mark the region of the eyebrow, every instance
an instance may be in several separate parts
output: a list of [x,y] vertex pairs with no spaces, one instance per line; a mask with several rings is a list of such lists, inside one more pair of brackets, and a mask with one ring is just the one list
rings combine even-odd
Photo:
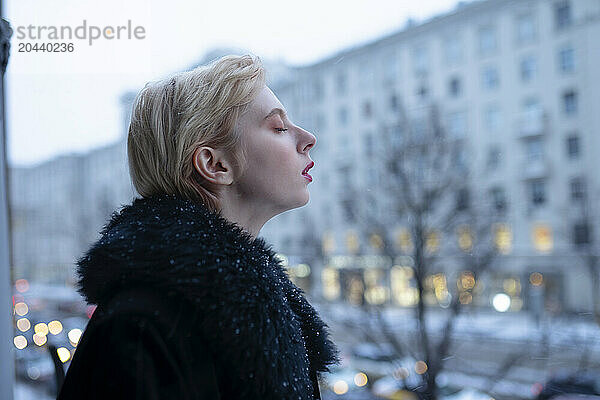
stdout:
[[287,118],[287,114],[283,109],[279,108],[273,108],[267,115],[264,119],[266,120],[276,114],[278,114],[283,118]]

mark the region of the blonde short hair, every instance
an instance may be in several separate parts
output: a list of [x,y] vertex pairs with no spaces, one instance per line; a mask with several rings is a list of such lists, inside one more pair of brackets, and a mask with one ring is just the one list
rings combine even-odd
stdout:
[[265,71],[259,57],[251,55],[236,56],[227,55],[210,63],[188,71],[178,73],[166,79],[147,83],[134,100],[127,142],[127,148],[130,176],[135,189],[143,197],[159,194],[176,194],[196,202],[201,202],[214,211],[220,207],[216,186],[206,180],[198,173],[193,164],[193,154],[197,147],[206,146],[222,150],[231,157],[234,167],[234,179],[243,172],[246,156],[241,141],[241,132],[235,128],[237,120],[265,85]]

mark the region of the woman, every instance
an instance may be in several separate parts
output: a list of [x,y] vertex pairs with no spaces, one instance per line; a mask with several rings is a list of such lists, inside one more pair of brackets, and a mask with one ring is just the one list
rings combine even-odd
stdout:
[[307,172],[313,165],[308,153],[316,141],[315,136],[289,121],[283,106],[265,83],[265,73],[258,56],[226,56],[206,66],[178,74],[166,80],[146,85],[135,101],[128,136],[129,173],[140,197],[113,214],[101,233],[101,237],[77,263],[79,291],[89,303],[98,305],[79,343],[59,395],[59,399],[320,399],[317,372],[329,372],[328,365],[340,363],[339,353],[329,336],[328,328],[295,285],[288,278],[273,250],[258,234],[263,225],[276,214],[305,205],[309,201],[308,184],[312,179]]

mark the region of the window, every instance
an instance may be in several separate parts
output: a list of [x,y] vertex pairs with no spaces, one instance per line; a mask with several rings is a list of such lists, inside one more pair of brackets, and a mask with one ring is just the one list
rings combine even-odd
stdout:
[[353,199],[345,199],[341,201],[341,205],[345,219],[349,222],[355,222],[356,220],[355,205]]
[[552,230],[550,226],[546,224],[542,223],[536,223],[533,227],[532,233],[533,239],[533,243],[536,250],[542,252],[547,252],[552,250],[553,246],[553,239]]
[[350,141],[347,135],[338,135],[337,140],[338,145],[333,149],[337,154],[343,154],[348,153],[352,151]]
[[383,56],[383,69],[384,85],[393,84],[396,80],[398,72],[398,61],[396,52],[391,51]]
[[576,245],[585,245],[591,243],[591,228],[588,222],[578,222],[573,225],[573,243]]
[[528,123],[535,124],[540,117],[543,113],[541,105],[537,98],[527,98],[524,102],[524,116],[527,122]]
[[402,125],[394,125],[389,127],[386,131],[386,133],[388,138],[388,142],[392,148],[396,149],[400,148],[403,144],[403,136]]
[[363,89],[367,89],[373,86],[375,74],[374,73],[374,66],[372,62],[368,61],[362,61],[358,66],[358,79],[359,87]]
[[324,88],[323,83],[321,79],[316,78],[311,84],[310,89],[310,94],[312,98],[313,99],[317,101],[322,99],[324,96]]
[[485,129],[489,132],[499,132],[501,125],[501,113],[499,108],[494,105],[489,105],[484,111],[484,117],[483,115],[484,125]]
[[326,129],[327,125],[326,116],[321,113],[320,112],[316,114],[315,123],[315,128],[317,132],[320,132]]
[[572,201],[577,202],[585,199],[586,195],[586,188],[584,179],[581,177],[575,177],[570,180],[570,192]]
[[565,114],[568,115],[573,115],[577,113],[578,106],[577,101],[577,93],[573,90],[569,90],[563,94],[563,109]]
[[520,63],[520,74],[522,82],[528,82],[533,80],[537,74],[537,60],[535,56],[530,55],[523,58]]
[[462,111],[457,112],[449,113],[448,120],[448,132],[451,137],[458,138],[464,137],[466,135],[467,125],[467,119],[466,112]]
[[517,17],[516,24],[516,31],[517,43],[524,44],[533,42],[536,38],[537,34],[536,29],[535,20],[532,14],[525,14]]
[[501,151],[499,147],[500,146],[493,146],[488,150],[487,163],[487,168],[491,170],[495,170],[500,164],[501,160]]
[[566,138],[566,144],[567,154],[569,159],[575,159],[579,158],[580,152],[580,140],[579,136],[575,135],[572,135]]
[[462,170],[466,170],[468,167],[468,160],[466,151],[464,147],[463,146],[459,146],[454,149],[453,154],[453,165],[458,169]]
[[526,146],[527,160],[530,162],[534,162],[543,160],[544,156],[543,149],[543,144],[542,139],[538,137],[539,138],[534,138],[530,139],[526,142]]
[[572,22],[570,2],[568,1],[561,1],[554,4],[554,11],[555,29],[560,30],[566,28],[570,26]]
[[428,120],[425,118],[415,118],[411,123],[412,132],[415,136],[420,137],[424,137],[430,130],[430,125],[428,124]]
[[559,72],[566,74],[574,73],[575,69],[575,61],[574,56],[575,58],[574,49],[571,47],[566,47],[559,50],[558,55],[558,62]]
[[345,185],[346,184],[350,182],[351,178],[352,172],[349,166],[347,165],[340,165],[338,169],[340,180],[341,183]]
[[497,40],[496,29],[491,26],[479,28],[478,44],[479,42],[479,53],[483,56],[493,54],[497,49]]
[[427,74],[429,65],[429,58],[428,49],[423,45],[413,48],[413,54],[414,70],[417,75]]
[[502,212],[505,211],[507,206],[506,201],[506,197],[505,193],[503,189],[499,187],[495,187],[490,190],[490,195],[492,203],[493,209],[498,212]]
[[338,110],[338,119],[341,125],[346,125],[348,121],[348,113],[346,108],[344,107],[343,107]]
[[367,133],[364,134],[365,147],[365,151],[367,156],[372,156],[374,153],[374,149],[373,138],[372,134],[371,134],[367,132]]
[[496,247],[502,254],[506,254],[510,253],[512,245],[512,232],[508,224],[498,223],[493,225],[494,240]]
[[452,97],[456,97],[460,96],[461,92],[461,82],[459,78],[458,77],[454,77],[450,79],[448,87],[448,91],[450,96]]
[[532,205],[537,206],[544,204],[546,201],[546,191],[545,184],[544,180],[533,180],[529,182],[530,201]]
[[367,118],[370,118],[372,115],[372,107],[370,102],[369,101],[365,101],[363,104],[363,116]]
[[389,105],[391,110],[394,111],[398,110],[399,106],[398,100],[398,96],[395,94],[394,94],[390,96],[389,101]]
[[340,71],[337,76],[336,81],[336,90],[338,94],[345,94],[347,90],[347,80],[346,73]]
[[482,74],[482,85],[485,90],[491,90],[496,89],[499,85],[499,77],[498,70],[492,66],[488,66],[483,69]]
[[462,188],[457,191],[456,196],[456,210],[459,211],[463,211],[468,209],[469,207],[469,190],[466,188]]
[[463,56],[463,50],[462,43],[459,37],[454,35],[450,35],[444,42],[444,60],[447,65],[452,66],[459,65],[462,60]]

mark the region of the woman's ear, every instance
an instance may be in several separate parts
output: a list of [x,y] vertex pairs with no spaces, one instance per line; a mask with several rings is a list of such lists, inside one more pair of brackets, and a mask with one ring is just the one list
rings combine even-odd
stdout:
[[207,146],[198,147],[194,152],[193,159],[194,168],[204,179],[214,184],[229,185],[233,182],[233,174],[234,172],[232,166],[226,157],[224,152]]

